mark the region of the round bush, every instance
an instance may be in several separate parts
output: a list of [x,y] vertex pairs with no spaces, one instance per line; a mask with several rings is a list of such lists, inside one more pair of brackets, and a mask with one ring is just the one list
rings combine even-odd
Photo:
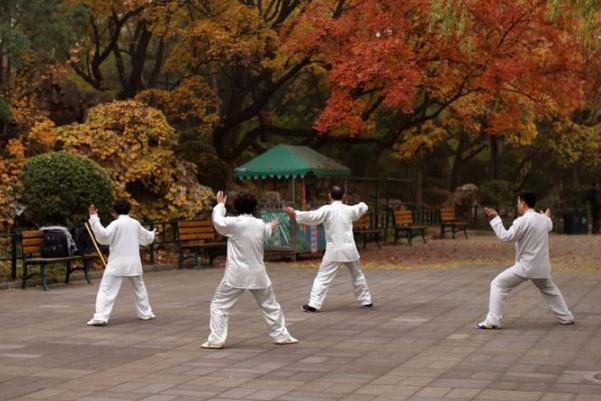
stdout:
[[87,206],[93,202],[99,210],[101,218],[106,221],[110,216],[112,208],[113,193],[111,181],[104,169],[88,158],[63,152],[50,152],[33,157],[26,162],[21,172],[22,194],[20,201],[26,208],[25,215],[26,219],[37,225],[56,224],[68,226],[81,226],[87,219]]

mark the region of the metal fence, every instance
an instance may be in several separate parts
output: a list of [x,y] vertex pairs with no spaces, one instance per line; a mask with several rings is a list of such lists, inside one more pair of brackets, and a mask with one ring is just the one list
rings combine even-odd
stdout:
[[17,271],[17,263],[20,258],[20,255],[18,255],[18,249],[17,245],[18,239],[18,234],[15,232],[8,233],[0,233],[0,262],[10,262],[10,276],[12,279],[16,279]]
[[[144,252],[148,255],[149,262],[154,265],[157,250],[166,248],[177,249],[178,237],[177,221],[147,221],[141,223],[149,229],[157,228],[161,234]],[[20,253],[20,230],[11,232],[0,232],[0,261],[10,264],[10,277],[16,280],[18,269],[23,257]],[[457,218],[467,222],[470,229],[488,229],[488,219],[484,216],[483,207],[479,206],[471,206],[465,207],[457,206],[456,211]],[[369,217],[371,227],[382,229],[385,242],[393,232],[393,208],[380,207],[377,211],[372,208]],[[411,204],[403,204],[402,206],[412,210],[414,223],[418,225],[425,225],[434,226],[440,224],[440,214],[438,208],[418,207]],[[575,209],[561,209],[553,211],[554,232],[564,232],[564,217],[569,213],[573,213]],[[515,207],[501,207],[497,210],[507,226],[518,215]],[[582,214],[586,214],[586,210],[578,210]],[[277,204],[278,209],[284,205]]]

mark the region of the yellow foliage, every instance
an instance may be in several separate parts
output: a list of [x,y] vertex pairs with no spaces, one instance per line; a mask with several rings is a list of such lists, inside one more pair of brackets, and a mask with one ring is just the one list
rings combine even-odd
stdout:
[[282,45],[276,32],[267,25],[255,7],[249,7],[236,0],[192,0],[189,7],[177,7],[171,2],[154,6],[151,12],[156,18],[151,28],[156,32],[165,33],[165,27],[169,25],[170,35],[178,35],[180,39],[168,57],[165,67],[166,71],[176,71],[180,72],[197,71],[202,67],[208,74],[214,74],[216,68],[227,69],[236,66],[248,68],[251,72],[262,73],[269,71],[276,73],[281,70],[287,59]]
[[57,141],[67,151],[90,157],[106,169],[113,181],[116,195],[130,199],[138,209],[136,215],[148,219],[168,219],[194,217],[205,210],[212,195],[212,190],[197,183],[194,166],[190,163],[177,160],[173,150],[175,139],[175,131],[167,122],[163,114],[158,110],[135,101],[116,101],[91,108],[84,123],[64,126],[56,129]]
[[558,119],[543,137],[542,135],[536,146],[547,150],[549,154],[553,154],[562,166],[569,166],[576,162],[580,162],[589,167],[598,167],[601,163],[601,124],[593,126],[586,126],[574,123],[573,121],[565,119]]
[[16,195],[18,184],[18,175],[21,167],[25,159],[25,145],[19,140],[14,138],[9,140],[6,149],[9,157],[0,157],[0,223],[7,224],[12,224],[14,220],[13,212],[16,206]]
[[443,139],[446,134],[446,130],[438,126],[431,121],[428,121],[418,128],[413,128],[407,131],[403,137],[403,140],[399,143],[395,144],[394,148],[396,157],[402,160],[409,160],[415,157],[419,153],[423,151],[432,151],[433,147]]
[[185,121],[189,119],[194,119],[198,124],[204,128],[210,128],[215,122],[219,120],[219,115],[215,112],[209,111],[215,108],[216,101],[216,95],[213,89],[206,84],[200,77],[192,77],[182,80],[178,87],[170,91],[169,90],[151,89],[142,92],[135,98],[147,104],[158,108],[174,120]]
[[56,141],[55,123],[45,117],[35,122],[27,137],[29,143],[29,147],[34,147],[37,153],[47,152],[53,149]]

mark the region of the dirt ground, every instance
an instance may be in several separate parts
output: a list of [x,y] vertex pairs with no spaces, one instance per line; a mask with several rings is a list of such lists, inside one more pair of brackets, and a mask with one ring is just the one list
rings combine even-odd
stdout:
[[[410,247],[403,239],[397,246],[385,242],[380,250],[374,242],[368,242],[366,249],[363,249],[363,243],[359,244],[363,268],[398,269],[449,269],[461,266],[512,265],[514,255],[514,245],[500,242],[491,232],[471,232],[467,240],[460,234],[457,239],[447,239],[429,238],[425,245],[418,237]],[[551,234],[551,259],[554,271],[561,272],[601,272],[601,236],[585,235],[559,235]],[[155,257],[157,264],[176,263],[177,257],[173,250],[159,250]],[[305,258],[292,262],[283,262],[290,267],[319,267],[320,257]],[[0,264],[0,281],[10,281],[8,261]],[[58,265],[49,270],[49,278],[60,279],[64,274],[64,268]],[[224,267],[225,257],[218,257],[215,261],[215,267]],[[143,252],[145,265],[149,262],[147,255]],[[94,270],[102,267],[97,263]]]
[[[444,269],[470,265],[495,265],[504,264],[511,265],[514,259],[514,245],[510,243],[504,243],[498,240],[494,235],[486,233],[472,233],[467,240],[462,235],[455,239],[429,239],[428,244],[423,244],[421,240],[416,238],[412,246],[408,246],[404,241],[398,245],[385,244],[380,250],[374,242],[368,243],[364,251],[360,245],[362,265],[367,268],[403,269],[426,268]],[[585,235],[551,235],[550,252],[554,271],[574,271],[601,272],[601,236]],[[318,266],[319,259],[304,259],[291,264],[298,266]]]

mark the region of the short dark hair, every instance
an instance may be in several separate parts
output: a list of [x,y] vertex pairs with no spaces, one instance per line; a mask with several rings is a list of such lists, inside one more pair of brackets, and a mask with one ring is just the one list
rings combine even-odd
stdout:
[[329,193],[332,199],[335,200],[342,200],[343,198],[345,193],[344,189],[339,186],[335,186],[337,185],[331,187]]
[[527,204],[529,208],[531,208],[535,207],[537,200],[536,195],[532,192],[527,191],[523,191],[517,194],[519,199]]
[[122,198],[116,198],[113,202],[113,207],[115,212],[120,215],[128,215],[131,209],[131,205],[130,202],[126,199]]
[[243,190],[242,192],[237,193],[234,197],[233,201],[234,207],[239,214],[253,214],[257,206],[258,202],[256,197],[252,194]]

